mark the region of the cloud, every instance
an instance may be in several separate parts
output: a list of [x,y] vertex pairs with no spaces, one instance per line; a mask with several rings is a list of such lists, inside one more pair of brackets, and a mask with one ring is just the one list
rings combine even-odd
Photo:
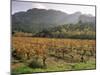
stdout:
[[47,9],[45,8],[47,7],[42,4],[37,3],[33,3],[32,6],[34,8],[45,9]]

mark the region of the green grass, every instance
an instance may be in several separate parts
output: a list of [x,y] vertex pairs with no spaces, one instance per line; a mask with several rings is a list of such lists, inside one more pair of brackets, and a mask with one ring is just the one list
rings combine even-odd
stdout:
[[47,72],[61,71],[69,71],[78,70],[82,70],[95,69],[96,68],[95,63],[96,62],[89,62],[85,63],[73,63],[59,64],[53,64],[55,65],[51,64],[48,66],[46,67],[48,68],[31,68],[25,65],[24,64],[17,68],[12,70],[12,75],[16,75],[20,74],[24,73],[22,74],[29,73],[34,73]]
[[96,67],[96,66],[95,62],[89,62],[85,63],[77,63],[70,66],[72,66],[72,70],[84,70],[95,69]]
[[12,69],[12,75],[17,75],[23,73],[30,73],[34,70],[32,69],[27,66],[23,65],[15,69]]

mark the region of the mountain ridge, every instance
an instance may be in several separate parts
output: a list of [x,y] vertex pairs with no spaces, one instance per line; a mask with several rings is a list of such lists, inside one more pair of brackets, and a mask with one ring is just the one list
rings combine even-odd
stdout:
[[68,14],[64,12],[57,10],[52,9],[48,10],[44,9],[32,8],[34,9],[30,9],[24,12],[18,12],[12,15],[12,26],[13,30],[18,30],[20,27],[20,30],[24,31],[33,30],[32,32],[39,30],[42,31],[40,30],[45,29],[50,27],[54,27],[59,25],[70,24],[75,24],[79,22],[81,20],[83,22],[93,22],[95,25],[95,17],[93,16],[83,14],[80,12],[76,12],[72,14]]

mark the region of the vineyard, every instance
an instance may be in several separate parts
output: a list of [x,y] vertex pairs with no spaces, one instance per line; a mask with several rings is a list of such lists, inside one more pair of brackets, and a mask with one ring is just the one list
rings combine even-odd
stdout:
[[[96,21],[95,10],[95,6],[94,6],[90,8],[90,6],[85,7],[83,6],[69,5],[71,4],[66,5],[60,4],[56,5],[55,3],[46,3],[32,2],[34,3],[28,2],[21,2],[13,1],[12,4],[11,23],[11,36],[12,34],[11,41],[11,74],[13,75],[34,73],[55,72],[67,71],[92,70],[96,69]],[[89,11],[85,12],[83,11],[84,9]],[[88,10],[89,8],[93,11],[92,12]],[[43,7],[47,7],[45,8],[41,8],[41,4]],[[39,3],[39,7],[38,5]]]
[[[12,40],[12,70],[17,73],[23,73],[40,72],[55,71],[70,70],[74,70],[89,69],[93,69],[95,68],[95,64],[96,50],[95,40],[91,40],[71,39],[65,39],[49,38],[45,38],[29,37],[14,37],[13,35]],[[24,70],[25,68],[25,66],[28,70],[27,71],[17,70],[19,69],[17,68],[22,66],[22,69],[24,64]],[[89,66],[90,63],[92,63],[93,64]],[[80,67],[80,64],[82,65],[84,66]],[[26,67],[25,65],[27,65],[27,67]]]

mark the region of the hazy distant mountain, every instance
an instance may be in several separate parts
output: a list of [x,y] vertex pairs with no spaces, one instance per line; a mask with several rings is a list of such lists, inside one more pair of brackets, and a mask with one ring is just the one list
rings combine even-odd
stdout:
[[79,21],[80,20],[83,22],[91,22],[95,24],[95,17],[94,17],[91,15],[80,15],[79,17]]
[[13,30],[18,30],[27,31],[32,30],[32,32],[39,30],[42,31],[40,30],[45,29],[49,27],[54,27],[60,25],[73,23],[72,24],[78,23],[81,19],[82,22],[91,22],[95,24],[95,18],[94,16],[86,15],[84,13],[84,16],[81,12],[77,12],[72,14],[68,14],[61,11],[53,10],[40,9],[34,8],[35,9],[30,9],[25,12],[19,12],[12,15],[12,26]]

